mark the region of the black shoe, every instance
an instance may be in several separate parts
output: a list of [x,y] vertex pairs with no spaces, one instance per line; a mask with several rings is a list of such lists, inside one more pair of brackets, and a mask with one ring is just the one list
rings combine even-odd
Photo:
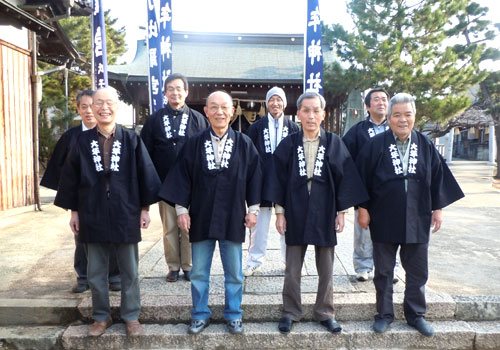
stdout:
[[184,273],[183,272],[183,277],[186,281],[190,281],[191,279],[191,271],[183,271]]
[[228,331],[232,334],[242,334],[243,332],[243,326],[241,318],[236,320],[228,321],[227,324]]
[[279,321],[278,328],[281,334],[286,334],[290,333],[291,330],[293,325],[293,320],[288,317],[284,316]]
[[169,272],[166,277],[166,281],[169,282],[176,282],[178,280],[179,276],[179,271],[169,271]]
[[198,334],[200,333],[209,325],[210,321],[209,319],[204,319],[206,320],[192,320],[189,328],[188,331],[189,334]]
[[385,318],[376,318],[374,322],[372,327],[373,329],[376,333],[383,333],[387,331],[389,327],[392,322],[392,320]]
[[334,318],[331,318],[326,320],[318,322],[330,332],[333,333],[337,333],[341,332],[342,329],[340,325]]
[[88,290],[89,289],[89,285],[85,283],[86,284],[82,284],[78,283],[74,285],[71,290],[73,294],[74,293],[82,293]]
[[412,322],[407,322],[410,326],[414,328],[420,333],[425,336],[430,337],[434,335],[434,330],[432,326],[422,317],[418,317]]
[[109,290],[112,291],[121,291],[121,282],[114,282],[109,284]]

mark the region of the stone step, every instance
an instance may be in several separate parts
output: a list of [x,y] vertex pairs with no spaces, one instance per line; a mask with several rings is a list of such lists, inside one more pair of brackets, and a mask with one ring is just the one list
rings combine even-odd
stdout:
[[28,326],[18,326],[0,327],[0,349],[5,350],[37,349],[38,350],[49,350],[62,349],[62,336],[67,327],[61,326]]
[[[464,297],[454,298],[447,294],[428,292],[427,297],[428,310],[425,317],[431,320],[456,320],[477,321],[500,320],[500,296],[484,297]],[[156,323],[189,322],[191,309],[191,295],[174,296],[168,295],[144,295],[142,299],[141,321],[148,323]],[[341,321],[367,321],[372,320],[375,313],[375,293],[341,293],[333,295],[336,311],[336,318]],[[245,321],[256,322],[278,321],[281,316],[282,304],[282,296],[278,294],[266,295],[256,295],[244,294],[242,307]],[[224,296],[219,294],[210,296],[209,303],[213,313],[212,318],[219,322],[223,322]],[[304,315],[304,320],[312,320],[312,312],[316,297],[316,293],[302,293],[302,300]],[[90,320],[92,311],[90,297],[86,299],[78,306],[83,320]],[[395,294],[394,298],[395,314],[397,318],[403,318],[403,294]],[[114,319],[119,319],[119,313],[120,297],[116,294],[111,296],[112,312]]]
[[81,317],[77,307],[81,299],[70,298],[66,299],[44,299],[23,299],[0,299],[0,326],[29,325],[64,325],[73,322]]
[[187,335],[188,325],[183,323],[177,324],[145,324],[145,335],[132,338],[126,337],[124,324],[114,324],[103,336],[92,338],[87,336],[88,325],[69,326],[62,336],[62,345],[64,349],[217,349],[329,349],[337,348],[348,349],[498,349],[500,345],[500,323],[494,322],[436,321],[432,323],[436,332],[433,337],[425,337],[401,321],[395,321],[385,334],[376,334],[371,329],[371,322],[342,322],[343,333],[333,335],[315,322],[302,322],[295,324],[291,334],[281,335],[277,329],[277,323],[252,323],[248,322],[244,324],[244,335],[230,335],[222,323],[212,323],[203,333],[196,335]]

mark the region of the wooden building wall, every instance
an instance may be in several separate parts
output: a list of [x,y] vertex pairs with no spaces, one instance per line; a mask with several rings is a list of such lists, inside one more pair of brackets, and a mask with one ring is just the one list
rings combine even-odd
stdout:
[[29,52],[12,45],[0,39],[0,210],[29,205],[34,203],[34,181],[33,158],[33,147],[32,108],[32,98],[30,78],[31,62]]

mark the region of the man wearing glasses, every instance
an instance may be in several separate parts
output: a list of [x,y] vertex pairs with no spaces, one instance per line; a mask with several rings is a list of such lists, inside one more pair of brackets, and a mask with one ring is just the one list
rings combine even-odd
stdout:
[[108,266],[111,253],[115,250],[122,283],[120,315],[125,324],[128,336],[137,336],[144,332],[138,320],[141,307],[138,270],[138,243],[141,239],[141,229],[148,228],[150,221],[149,206],[157,201],[157,193],[161,184],[145,146],[135,132],[116,124],[118,98],[116,92],[110,88],[101,88],[94,93],[92,109],[98,125],[93,129],[83,132],[78,138],[65,163],[54,204],[62,208],[71,210],[70,226],[79,241],[86,244],[88,261],[87,271],[89,284],[92,294],[92,316],[94,322],[89,329],[89,335],[97,337],[103,334],[112,323],[110,308],[108,285]]
[[192,246],[193,266],[191,276],[191,286],[192,302],[191,323],[188,332],[195,335],[201,332],[209,325],[212,312],[208,305],[211,265],[216,242],[218,244],[224,272],[225,303],[224,314],[228,331],[233,334],[241,334],[243,330],[241,305],[243,292],[242,245],[245,239],[245,227],[252,228],[256,224],[261,194],[262,177],[258,152],[250,139],[245,135],[228,127],[234,113],[233,101],[230,95],[222,91],[215,91],[209,95],[204,110],[210,122],[210,128],[189,139],[181,151],[179,159],[163,183],[159,197],[171,203],[175,203],[179,227],[189,235]]
[[[180,150],[188,138],[208,127],[208,123],[202,114],[188,107],[185,102],[188,95],[188,81],[183,75],[177,73],[167,76],[164,86],[164,94],[168,102],[166,106],[148,118],[141,132],[141,137],[152,159],[161,181],[163,181],[176,160]],[[189,281],[192,264],[191,259],[191,249],[188,233],[178,229],[175,208],[160,200],[159,205],[160,216],[163,226],[163,238],[165,257],[169,272],[166,277],[166,282],[176,282],[179,277],[179,272],[182,267],[185,280]]]

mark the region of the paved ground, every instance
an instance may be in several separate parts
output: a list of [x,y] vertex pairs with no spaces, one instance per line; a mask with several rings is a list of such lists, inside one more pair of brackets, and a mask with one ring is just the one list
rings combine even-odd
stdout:
[[[500,190],[493,187],[491,179],[493,167],[483,162],[454,162],[451,167],[467,197],[446,209],[443,228],[432,238],[430,253],[430,280],[428,285],[432,290],[453,295],[500,295],[500,198]],[[42,188],[42,212],[34,212],[32,206],[0,212],[0,299],[81,298],[69,292],[75,279],[72,267],[72,256],[74,249],[73,237],[68,225],[69,213],[50,204],[55,193]],[[152,226],[143,232],[143,240],[139,245],[141,257],[141,274],[146,278],[140,285],[156,284],[151,289],[169,288],[163,280],[167,271],[162,252],[160,221],[156,206],[152,206]],[[347,228],[339,237],[335,270],[340,289],[349,288],[343,281],[353,282],[352,251],[352,223],[353,215],[352,211],[347,215]],[[280,289],[282,281],[279,277],[274,283],[272,276],[282,275],[283,267],[279,260],[279,245],[277,233],[273,231],[271,237],[269,260],[262,273],[270,276],[267,283],[276,284],[275,288]],[[312,253],[308,253],[304,275],[314,275],[315,271]],[[177,292],[189,294],[189,283],[178,283]],[[373,288],[371,283],[354,283],[355,289]],[[315,290],[314,278],[309,285],[306,277],[306,287]],[[216,265],[213,272],[219,274],[221,269]]]

